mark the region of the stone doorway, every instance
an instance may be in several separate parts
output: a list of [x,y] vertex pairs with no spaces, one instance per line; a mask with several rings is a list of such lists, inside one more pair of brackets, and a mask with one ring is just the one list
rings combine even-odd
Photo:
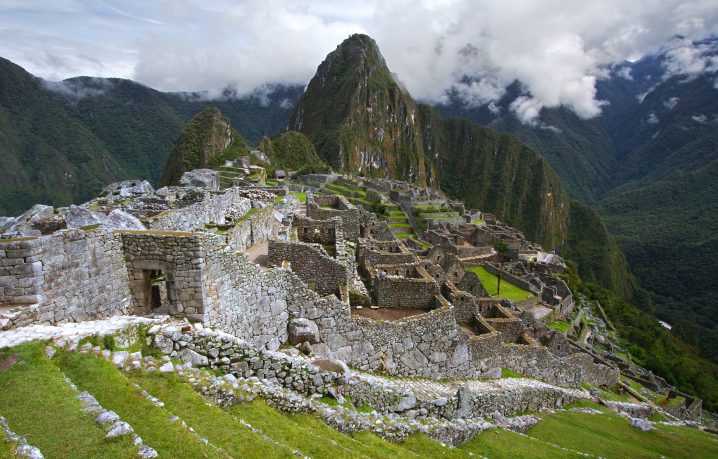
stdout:
[[136,313],[141,314],[177,314],[179,309],[178,299],[174,279],[174,274],[167,264],[159,262],[149,261],[138,263],[136,262],[133,275],[132,292],[134,297],[136,308]]

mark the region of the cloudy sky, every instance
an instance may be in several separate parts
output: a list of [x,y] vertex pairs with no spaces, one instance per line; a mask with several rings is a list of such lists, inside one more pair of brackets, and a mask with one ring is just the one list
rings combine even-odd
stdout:
[[[231,85],[244,94],[265,83],[307,83],[326,54],[351,33],[367,33],[376,39],[389,66],[405,84],[415,98],[439,102],[447,89],[455,87],[469,104],[483,104],[499,99],[509,83],[519,79],[527,92],[511,106],[522,119],[531,121],[542,107],[566,105],[584,118],[600,114],[601,102],[595,98],[595,83],[611,65],[668,47],[673,57],[668,73],[718,71],[718,64],[689,41],[718,34],[718,2],[714,0],[416,0],[313,0],[299,1],[277,0],[121,0],[0,0],[0,55],[51,81],[79,75],[130,78],[160,90],[185,91],[214,90]],[[460,83],[465,75],[475,78],[472,84]]]

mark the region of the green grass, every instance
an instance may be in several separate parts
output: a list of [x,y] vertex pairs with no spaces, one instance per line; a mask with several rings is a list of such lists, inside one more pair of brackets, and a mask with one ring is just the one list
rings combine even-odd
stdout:
[[250,208],[248,212],[246,213],[235,222],[235,224],[239,224],[250,219],[252,215],[256,213],[261,209],[257,208],[252,207],[254,208]]
[[571,324],[565,321],[559,320],[558,320],[548,324],[548,328],[549,328],[560,333],[564,333],[570,329],[571,325]]
[[303,414],[285,414],[271,408],[263,400],[256,400],[251,403],[234,405],[226,409],[228,413],[247,422],[279,442],[293,446],[304,454],[313,457],[409,457],[400,445],[393,444],[368,433],[364,433],[353,437],[336,432],[319,419],[311,415]]
[[401,210],[393,209],[387,211],[389,216],[399,216],[403,218],[406,218],[406,216],[404,212]]
[[477,274],[482,284],[488,293],[502,298],[514,301],[523,301],[532,296],[532,293],[517,286],[509,282],[505,279],[502,279],[501,284],[501,290],[497,296],[497,290],[498,280],[497,276],[488,271],[484,266],[471,266],[466,268],[468,270]]
[[470,223],[477,225],[481,225],[485,223],[485,221],[481,219],[475,219],[477,220],[472,220],[472,222]]
[[128,374],[130,380],[141,386],[145,390],[165,403],[165,407],[195,429],[199,435],[207,439],[214,445],[222,448],[233,457],[267,457],[288,456],[292,453],[290,448],[283,448],[267,441],[261,436],[253,432],[241,424],[239,420],[215,405],[208,405],[205,400],[175,374],[165,374],[132,372]]
[[161,457],[225,457],[215,449],[202,443],[179,423],[168,420],[174,414],[162,407],[155,407],[139,393],[121,373],[111,363],[98,358],[77,353],[59,352],[53,361],[63,370],[81,390],[86,390],[92,394],[102,406],[117,413],[123,421],[128,422],[145,443],[156,449]]
[[491,429],[483,432],[473,439],[457,449],[459,451],[492,458],[571,458],[580,457],[580,455],[572,452],[565,451],[554,445],[548,444],[533,438],[515,433],[510,431],[498,429]]
[[687,428],[670,428],[659,426],[654,431],[644,432],[630,427],[628,420],[613,414],[593,415],[576,412],[562,412],[545,416],[541,422],[527,431],[528,435],[568,448],[603,457],[616,458],[658,457],[662,456],[687,458],[692,457],[718,457],[718,437]]
[[403,239],[411,237],[412,237],[415,235],[412,233],[401,232],[397,232],[393,234],[396,238]]
[[502,368],[502,373],[501,377],[504,378],[523,378],[526,377],[522,374],[518,372],[516,372],[506,368]]
[[[302,203],[306,203],[307,199],[307,196],[305,192],[301,192],[293,191],[288,193],[289,194],[293,195]],[[279,195],[274,198],[275,203],[279,203],[284,197],[284,196]]]
[[61,372],[43,353],[45,345],[37,341],[12,348],[0,349],[0,363],[16,352],[19,361],[0,371],[0,413],[7,418],[11,429],[16,433],[26,438],[28,443],[39,448],[46,458],[89,458],[112,457],[136,457],[136,450],[129,437],[106,439],[104,430],[94,422],[94,416],[82,412],[83,404],[76,398],[77,392],[71,389],[65,381]]
[[410,224],[408,222],[404,221],[404,222],[393,223],[389,223],[389,227],[392,228],[411,228]]

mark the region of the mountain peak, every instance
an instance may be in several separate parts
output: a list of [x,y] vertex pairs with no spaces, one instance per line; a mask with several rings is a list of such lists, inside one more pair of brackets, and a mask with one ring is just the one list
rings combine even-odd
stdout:
[[221,111],[215,107],[207,107],[192,118],[184,128],[168,158],[160,180],[160,186],[177,185],[183,173],[190,170],[201,168],[213,168],[222,164],[224,160],[234,159],[248,153],[249,149],[241,135],[232,128],[228,119],[222,115]]

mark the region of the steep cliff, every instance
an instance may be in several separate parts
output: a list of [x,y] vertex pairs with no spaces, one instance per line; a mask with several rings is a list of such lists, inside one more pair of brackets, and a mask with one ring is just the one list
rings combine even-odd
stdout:
[[321,158],[345,172],[410,180],[419,184],[440,187],[453,197],[464,199],[468,205],[495,213],[503,220],[522,229],[529,238],[539,241],[550,249],[558,248],[565,239],[568,216],[568,199],[555,173],[540,154],[510,137],[467,121],[443,118],[431,107],[416,103],[404,88],[399,85],[387,67],[374,40],[364,35],[353,35],[337,47],[319,67],[288,123],[288,129],[300,130],[313,142]]
[[159,183],[160,186],[176,185],[185,171],[200,168],[213,168],[217,167],[227,160],[235,159],[250,152],[244,140],[230,125],[229,120],[225,118],[217,108],[209,107],[198,114],[185,126],[168,158]]
[[436,175],[432,163],[427,157],[422,136],[422,125],[418,116],[418,105],[403,88],[397,84],[385,63],[374,40],[364,35],[353,35],[346,40],[322,62],[288,123],[288,129],[302,132],[313,142],[320,157],[336,168],[346,172],[378,177],[390,177],[410,180],[420,184],[436,185]]

